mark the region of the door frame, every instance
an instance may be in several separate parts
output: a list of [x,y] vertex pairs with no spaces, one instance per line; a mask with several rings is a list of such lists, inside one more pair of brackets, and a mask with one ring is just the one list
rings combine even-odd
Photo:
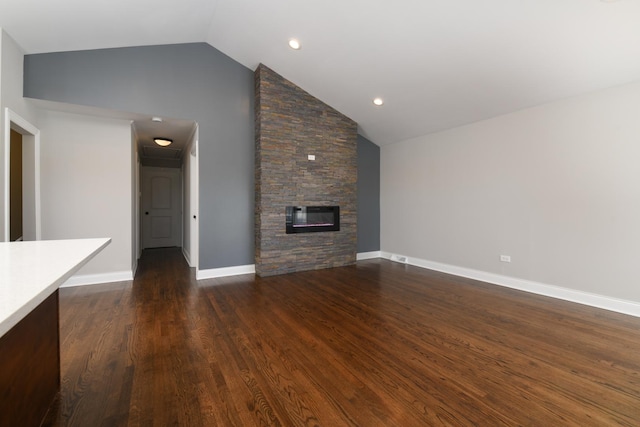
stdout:
[[185,153],[185,156],[190,156],[190,175],[188,184],[190,187],[190,206],[186,207],[189,213],[188,217],[184,217],[184,221],[190,221],[190,239],[189,258],[190,266],[195,268],[197,272],[199,268],[199,224],[200,220],[199,215],[199,125],[196,123],[194,134],[192,138],[192,144],[188,153]]
[[33,203],[35,222],[34,226],[35,236],[35,240],[41,240],[41,205],[40,182],[40,132],[38,128],[9,108],[7,107],[4,112],[4,145],[5,161],[4,212],[4,241],[9,241],[10,235],[10,131],[13,130],[23,135],[23,145],[25,142],[33,144],[33,166],[34,198]]

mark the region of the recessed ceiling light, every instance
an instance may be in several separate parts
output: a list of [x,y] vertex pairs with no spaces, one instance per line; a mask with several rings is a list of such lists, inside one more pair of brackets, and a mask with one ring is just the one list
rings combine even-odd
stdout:
[[373,99],[373,101],[374,105],[378,106],[382,106],[384,103],[383,99],[378,97],[378,98]]
[[300,43],[298,40],[294,39],[290,39],[288,43],[291,48],[295,50],[299,50],[301,47]]
[[156,137],[153,139],[156,144],[163,147],[169,146],[173,141],[172,139]]

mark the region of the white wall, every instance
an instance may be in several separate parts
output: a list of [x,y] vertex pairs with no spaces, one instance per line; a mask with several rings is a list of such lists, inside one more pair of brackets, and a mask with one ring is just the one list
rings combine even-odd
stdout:
[[127,280],[132,274],[132,187],[132,171],[131,126],[129,121],[94,117],[42,110],[38,120],[42,136],[41,153],[42,189],[42,217],[43,239],[55,239],[111,237],[113,241],[86,266],[79,271],[78,275],[102,275],[105,281]]
[[[638,269],[640,254],[640,86],[639,82],[518,112],[447,131],[381,147],[381,245],[383,251],[431,261],[629,301],[639,302]],[[512,263],[500,263],[500,254],[511,255]]]
[[[2,47],[5,37],[5,32],[0,26],[0,113],[2,113],[3,75],[3,51]],[[0,188],[4,188],[5,170],[5,154],[4,149],[0,149]],[[0,201],[2,205],[0,211],[0,224],[4,224],[4,195],[1,196]],[[3,138],[4,132],[4,120],[0,120],[0,138]],[[4,228],[0,232],[0,241],[4,241]],[[0,147],[4,148],[4,141],[1,140]]]
[[[32,125],[37,125],[37,116],[36,109],[23,98],[23,63],[24,53],[17,44],[4,30],[0,29],[0,148],[0,192],[5,193],[5,161],[4,144],[5,126],[4,121],[5,109],[9,108]],[[0,199],[0,224],[4,225],[5,217],[4,194]],[[27,151],[25,157],[32,148],[32,139],[23,140]],[[25,214],[35,216],[34,207],[28,205]],[[0,241],[5,240],[3,225],[0,229]],[[25,225],[29,225],[33,221],[27,220]],[[35,234],[30,229],[28,234]],[[27,196],[26,201],[32,200]]]
[[1,37],[1,54],[2,58],[1,65],[2,71],[0,75],[2,89],[0,93],[2,101],[2,107],[8,107],[21,116],[33,124],[36,124],[36,110],[23,96],[24,53],[18,44],[4,31],[0,29]]

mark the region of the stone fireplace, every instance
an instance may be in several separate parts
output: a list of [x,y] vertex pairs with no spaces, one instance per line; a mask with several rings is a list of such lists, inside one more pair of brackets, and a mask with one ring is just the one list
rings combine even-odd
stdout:
[[[256,274],[264,276],[355,264],[357,239],[356,193],[357,187],[357,126],[355,122],[317,99],[262,64],[255,70],[256,116],[255,234],[255,256]],[[315,230],[324,232],[287,232],[287,207],[339,207],[338,230]]]

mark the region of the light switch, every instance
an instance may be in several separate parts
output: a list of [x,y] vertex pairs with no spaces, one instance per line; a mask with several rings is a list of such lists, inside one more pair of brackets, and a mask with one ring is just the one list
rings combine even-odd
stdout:
[[308,160],[313,161],[315,161],[315,155],[313,155],[309,154],[308,156]]

